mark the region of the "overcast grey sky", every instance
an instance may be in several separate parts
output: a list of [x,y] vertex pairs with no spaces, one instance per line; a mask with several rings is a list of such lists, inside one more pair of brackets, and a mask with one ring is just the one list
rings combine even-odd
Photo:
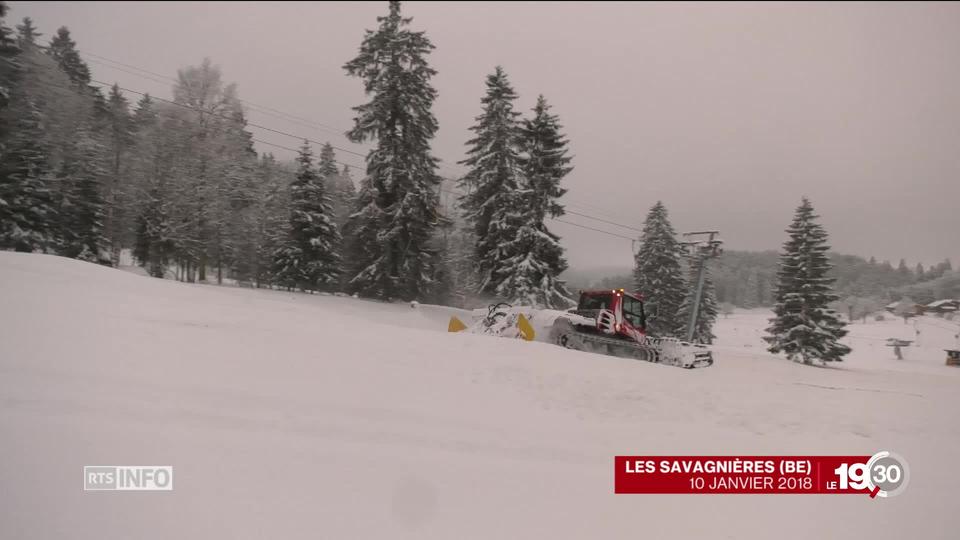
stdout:
[[[502,64],[520,95],[520,110],[529,111],[539,93],[545,94],[567,129],[576,169],[566,180],[568,209],[639,227],[648,208],[659,198],[667,204],[677,230],[720,229],[729,249],[778,249],[800,196],[810,197],[831,234],[835,250],[881,259],[935,262],[948,257],[960,261],[960,3],[792,3],[506,3],[406,2],[403,9],[437,46],[430,60],[439,73],[434,80],[439,96],[434,109],[441,126],[434,148],[446,175],[457,174],[487,74]],[[179,68],[210,57],[238,87],[241,98],[319,122],[337,129],[315,129],[252,112],[252,121],[360,151],[338,134],[351,125],[351,107],[364,101],[360,81],[346,77],[340,66],[355,54],[363,34],[387,8],[386,2],[351,3],[187,3],[11,2],[10,22],[31,16],[48,39],[58,26],[67,25],[82,50],[172,77]],[[563,236],[572,266],[582,268],[632,264],[630,241],[554,223],[554,230]],[[169,85],[106,67],[88,55],[94,78],[170,98]],[[568,220],[630,236],[635,232],[569,215]],[[252,128],[258,138],[292,147],[298,141]],[[340,160],[360,164],[362,158],[340,153]]]

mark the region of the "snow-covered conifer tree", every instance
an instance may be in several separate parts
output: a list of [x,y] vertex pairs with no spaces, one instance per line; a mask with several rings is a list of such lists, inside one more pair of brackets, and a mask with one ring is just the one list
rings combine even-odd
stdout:
[[91,81],[91,76],[89,68],[80,55],[67,27],[63,26],[58,29],[56,34],[51,40],[46,52],[57,62],[73,83],[82,88],[87,88]]
[[290,187],[290,219],[287,241],[276,252],[274,274],[277,283],[282,286],[304,290],[330,291],[336,288],[340,271],[340,257],[335,249],[340,241],[340,235],[332,219],[328,199],[325,194],[324,185],[314,168],[312,152],[306,140],[297,159],[299,167],[296,178]]
[[[5,25],[3,19],[6,15],[8,8],[5,2],[0,1],[0,111],[9,103],[11,90],[20,69],[17,57],[20,53],[21,49],[12,35],[12,31]],[[0,129],[6,130],[7,126],[0,124]],[[0,132],[1,137],[4,132]]]
[[838,299],[831,288],[835,280],[827,275],[831,267],[827,255],[829,248],[826,231],[817,221],[818,217],[808,199],[803,198],[801,205],[797,208],[793,222],[787,230],[790,237],[784,245],[780,260],[774,310],[775,315],[767,331],[769,335],[766,339],[770,345],[769,350],[774,353],[784,352],[789,359],[806,363],[840,361],[851,349],[837,341],[846,335],[845,325],[837,314],[829,305]]
[[131,193],[130,186],[125,177],[129,168],[128,157],[134,141],[133,124],[128,102],[119,89],[118,85],[114,84],[107,98],[106,119],[108,123],[106,134],[109,155],[108,178],[105,184],[104,197],[106,205],[105,229],[110,249],[111,257],[114,267],[119,263],[120,251],[124,246],[129,227],[128,220],[129,197]]
[[285,188],[287,173],[278,164],[272,154],[267,154],[261,158],[258,168],[259,187],[261,195],[258,199],[256,210],[256,224],[253,260],[251,264],[251,273],[257,287],[273,281],[271,256],[286,238],[287,217],[285,213],[288,207],[288,193]]
[[338,171],[336,161],[336,157],[333,146],[328,142],[322,146],[318,160],[317,167],[317,173],[321,179],[331,178],[337,175]]
[[349,170],[345,170],[343,173],[339,173],[330,178],[327,184],[330,194],[332,210],[335,220],[340,228],[344,227],[351,214],[357,198],[357,189],[352,179],[349,175]]
[[318,163],[318,171],[325,184],[335,222],[342,229],[352,211],[356,196],[356,188],[350,175],[349,166],[344,165],[342,174],[337,167],[336,156],[333,148],[328,142],[322,147]]
[[[348,207],[352,205],[357,195],[357,189],[353,179],[351,169],[349,165],[344,165],[339,175],[341,182],[344,201],[348,203]],[[344,216],[344,222],[348,216],[350,212],[348,211]]]
[[667,210],[659,200],[650,210],[646,218],[640,241],[640,246],[635,258],[635,266],[634,275],[636,287],[644,295],[648,330],[654,336],[675,336],[678,329],[683,327],[684,321],[680,312],[680,307],[686,294],[686,284],[682,273],[681,260],[682,250],[672,226],[669,221]]
[[96,130],[102,127],[107,110],[106,101],[99,86],[91,86],[92,77],[89,67],[80,55],[76,42],[72,39],[68,28],[64,26],[58,29],[45,50],[46,54],[55,61],[80,93],[92,97],[95,119],[98,124],[94,126]]
[[430,81],[436,72],[428,65],[427,56],[434,47],[424,32],[411,31],[408,27],[412,19],[400,16],[400,2],[392,1],[387,16],[378,17],[379,27],[366,33],[357,56],[343,66],[349,75],[361,78],[370,101],[354,108],[357,114],[349,136],[355,143],[373,139],[377,143],[365,160],[378,212],[362,213],[358,217],[377,218],[379,231],[373,244],[364,248],[368,256],[358,262],[364,266],[351,280],[351,288],[366,296],[385,299],[397,298],[414,299],[428,296],[435,281],[436,250],[430,245],[438,220],[438,187],[440,179],[436,172],[438,160],[430,154],[430,142],[437,130],[437,121],[430,109],[437,94]]
[[105,233],[104,223],[106,214],[106,206],[103,196],[103,182],[106,176],[106,172],[101,165],[104,161],[105,149],[99,141],[91,128],[82,127],[73,133],[72,140],[65,159],[57,175],[62,186],[60,204],[60,253],[69,257],[107,265],[111,264],[108,240]]
[[171,222],[170,202],[167,183],[161,176],[144,194],[146,200],[142,202],[142,209],[136,220],[136,227],[133,254],[146,269],[151,276],[163,278],[167,267],[173,257],[176,244],[174,228]]
[[[347,223],[356,203],[357,191],[350,174],[349,166],[344,164],[342,173],[338,170],[334,148],[329,142],[322,147],[318,163],[318,171],[324,183],[326,191],[330,201],[331,216],[341,234],[341,242],[335,247],[346,262],[349,258],[349,235],[347,231]],[[344,264],[340,279],[340,290],[349,290],[349,281],[355,275],[354,270],[358,273],[363,268],[353,268],[354,265]]]
[[0,249],[11,249],[24,252],[45,251],[53,248],[55,243],[55,228],[58,218],[57,210],[53,202],[50,185],[52,180],[48,164],[48,149],[44,142],[40,114],[30,101],[26,100],[27,113],[21,116],[8,138],[4,137],[3,150],[0,154]]
[[561,180],[573,169],[569,165],[571,159],[567,154],[567,143],[556,115],[550,114],[550,107],[541,94],[533,111],[534,117],[524,122],[521,130],[522,166],[523,174],[517,195],[520,205],[517,210],[523,217],[514,237],[503,246],[508,256],[504,261],[503,273],[508,277],[497,288],[497,295],[515,304],[560,308],[569,307],[572,303],[563,282],[558,277],[567,267],[559,237],[547,229],[545,219],[563,215],[564,210],[557,200],[567,191],[560,186]]
[[[345,267],[348,276],[358,276],[376,260],[380,251],[378,243],[379,225],[383,219],[382,212],[376,202],[377,196],[371,179],[368,175],[361,181],[359,190],[353,204],[353,213],[349,215],[344,228],[344,237],[345,249],[344,253]],[[355,281],[351,279],[346,286],[347,291],[353,293],[365,292],[371,284],[368,280]]]
[[36,40],[44,34],[39,33],[33,23],[32,19],[29,17],[24,17],[21,24],[16,26],[19,46],[22,48],[30,46],[36,46]]
[[[128,211],[133,217],[133,255],[152,277],[165,277],[167,267],[174,258],[177,246],[178,232],[174,224],[173,197],[175,185],[172,173],[174,157],[181,154],[175,150],[173,137],[164,136],[172,132],[164,127],[154,102],[149,95],[145,95],[138,102],[131,121],[136,137],[131,159],[134,175],[137,179],[134,185],[136,196],[131,198],[132,206]],[[167,124],[173,123],[173,118],[164,118]]]
[[472,226],[476,241],[474,257],[480,279],[478,292],[490,294],[512,294],[519,288],[509,284],[505,290],[499,289],[514,269],[508,260],[514,254],[507,250],[507,244],[516,239],[524,211],[519,192],[523,180],[522,137],[518,112],[514,111],[514,102],[517,97],[502,67],[498,66],[486,79],[487,92],[481,101],[483,110],[472,127],[475,137],[466,143],[470,146],[467,159],[459,162],[470,169],[458,184],[467,192],[460,200],[460,206],[468,223]]
[[140,130],[142,126],[153,125],[159,117],[155,107],[154,101],[149,94],[145,94],[138,100],[136,109],[134,111],[132,119],[133,129]]

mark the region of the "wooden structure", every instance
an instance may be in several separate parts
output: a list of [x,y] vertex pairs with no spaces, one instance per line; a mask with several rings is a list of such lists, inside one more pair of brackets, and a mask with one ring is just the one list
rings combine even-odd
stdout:
[[884,310],[890,313],[898,316],[907,318],[922,315],[927,311],[927,305],[916,303],[911,303],[905,306],[901,306],[902,301],[897,301],[891,303],[884,307]]

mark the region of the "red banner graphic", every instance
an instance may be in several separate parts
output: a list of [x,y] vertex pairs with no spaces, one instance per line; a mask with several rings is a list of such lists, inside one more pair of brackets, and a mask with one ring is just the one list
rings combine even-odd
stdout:
[[872,456],[616,456],[615,461],[615,494],[876,494],[876,488],[870,489],[866,480],[866,465]]

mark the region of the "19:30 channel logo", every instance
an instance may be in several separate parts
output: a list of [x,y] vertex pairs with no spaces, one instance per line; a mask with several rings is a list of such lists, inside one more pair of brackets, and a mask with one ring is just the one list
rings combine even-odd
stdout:
[[893,497],[903,492],[909,483],[910,472],[906,460],[897,454],[887,451],[881,451],[873,455],[866,464],[860,463],[851,465],[846,463],[840,465],[834,472],[839,478],[839,489],[864,489],[869,491],[871,497]]

